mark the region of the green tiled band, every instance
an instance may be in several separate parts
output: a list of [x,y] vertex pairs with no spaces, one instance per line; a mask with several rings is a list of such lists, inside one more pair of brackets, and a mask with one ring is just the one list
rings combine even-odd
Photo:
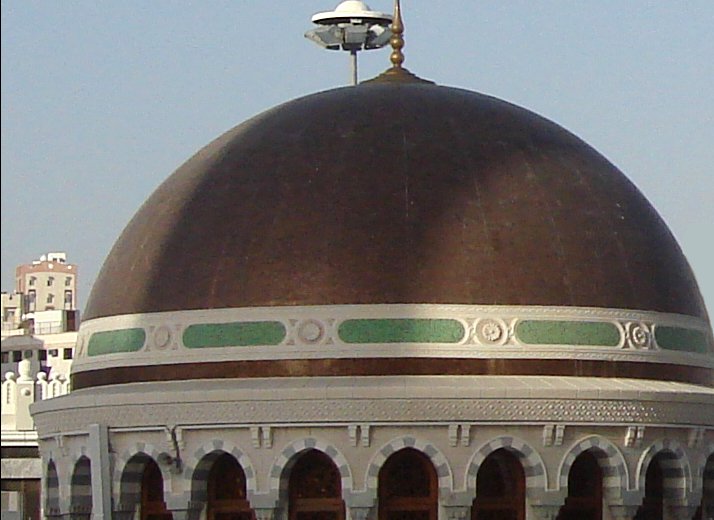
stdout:
[[286,336],[286,327],[279,321],[257,321],[255,322],[237,322],[214,324],[198,324],[187,327],[183,335],[184,345],[189,348],[204,348],[242,346],[276,345],[282,342]]
[[516,336],[522,343],[537,345],[566,345],[589,346],[603,346],[614,347],[620,344],[621,338],[620,330],[613,323],[594,322],[553,321],[548,320],[525,320],[518,323],[515,330]]
[[711,353],[711,348],[708,344],[706,335],[703,331],[692,329],[686,329],[677,327],[657,326],[655,332],[655,338],[658,346],[663,349],[700,353],[703,354]]
[[446,319],[352,319],[344,321],[339,327],[338,333],[341,340],[347,343],[456,343],[462,340],[465,334],[464,326],[458,320]]
[[135,352],[142,348],[146,339],[146,334],[143,328],[119,329],[118,330],[97,332],[91,335],[88,345],[87,352],[88,356],[94,356],[115,353]]

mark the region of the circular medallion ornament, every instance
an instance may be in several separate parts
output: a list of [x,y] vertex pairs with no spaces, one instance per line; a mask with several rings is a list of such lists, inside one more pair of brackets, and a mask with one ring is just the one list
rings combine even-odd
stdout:
[[497,320],[488,318],[477,321],[474,328],[474,336],[477,342],[484,344],[489,344],[493,345],[505,343],[507,336],[505,324]]
[[304,320],[298,327],[298,336],[301,341],[305,343],[312,344],[318,343],[324,337],[324,328],[323,324],[315,320]]
[[155,329],[153,336],[154,344],[157,349],[162,350],[166,349],[170,343],[171,339],[171,332],[168,326],[163,325]]
[[626,338],[628,347],[638,349],[645,349],[650,348],[651,340],[651,333],[649,328],[646,324],[639,322],[631,322],[626,325]]

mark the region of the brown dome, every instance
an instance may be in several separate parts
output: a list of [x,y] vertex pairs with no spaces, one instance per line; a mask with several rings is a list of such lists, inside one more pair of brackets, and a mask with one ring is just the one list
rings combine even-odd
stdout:
[[370,84],[319,93],[281,105],[234,128],[197,153],[158,188],[129,223],[106,260],[88,302],[85,319],[124,314],[211,308],[326,304],[403,303],[444,303],[604,307],[681,313],[706,319],[706,312],[690,267],[666,225],[640,192],[614,166],[578,138],[548,120],[503,101],[469,91],[423,84]]

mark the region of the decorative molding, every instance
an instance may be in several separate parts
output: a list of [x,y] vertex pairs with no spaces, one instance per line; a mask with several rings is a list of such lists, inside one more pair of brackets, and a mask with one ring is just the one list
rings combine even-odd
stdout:
[[121,404],[88,406],[75,410],[70,394],[63,403],[67,408],[35,414],[35,422],[39,432],[54,431],[71,431],[78,424],[91,423],[108,424],[114,427],[154,425],[158,417],[170,417],[178,423],[191,424],[223,424],[230,417],[241,417],[244,422],[278,424],[287,422],[314,423],[339,421],[349,423],[356,421],[373,422],[413,421],[416,416],[423,421],[477,421],[597,423],[602,424],[686,424],[706,426],[714,423],[714,408],[711,402],[689,402],[681,400],[666,401],[666,394],[661,396],[662,402],[631,399],[588,399],[483,398],[359,399],[325,399],[305,401],[279,400],[256,402],[249,400],[219,401],[208,403],[156,403],[138,408],[128,403]]
[[558,447],[562,445],[564,436],[565,428],[565,424],[548,424],[543,427],[543,446],[547,447],[554,446]]
[[[73,370],[77,372],[105,367],[165,364],[181,361],[198,363],[205,360],[258,359],[307,359],[324,357],[326,352],[335,357],[376,357],[409,355],[455,357],[558,358],[562,356],[613,361],[632,360],[668,362],[714,367],[714,341],[708,322],[695,317],[647,311],[570,307],[452,305],[422,304],[385,304],[381,305],[356,305],[269,307],[180,311],[118,316],[89,320],[81,324]],[[518,331],[526,325],[538,328],[537,334],[526,338],[531,344],[526,344]],[[344,336],[346,326],[359,328]],[[186,348],[186,335],[191,335],[190,346],[199,348]]]
[[624,447],[634,448],[632,447],[638,448],[641,446],[644,436],[645,426],[628,426],[625,433],[624,442]]

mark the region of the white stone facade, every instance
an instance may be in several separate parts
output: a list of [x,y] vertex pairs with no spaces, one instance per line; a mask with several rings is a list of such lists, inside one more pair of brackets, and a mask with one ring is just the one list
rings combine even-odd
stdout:
[[[292,460],[307,449],[317,449],[328,455],[340,471],[347,516],[353,518],[377,518],[377,475],[388,455],[409,446],[429,456],[438,476],[440,518],[469,518],[479,465],[491,452],[505,447],[518,457],[526,473],[527,519],[553,518],[566,498],[568,470],[578,454],[590,450],[604,471],[604,518],[632,518],[644,495],[646,467],[655,455],[665,452],[672,471],[668,471],[666,509],[669,520],[691,518],[704,496],[704,467],[714,453],[714,389],[681,383],[566,377],[469,376],[259,379],[238,381],[215,380],[133,384],[76,391],[68,396],[37,404],[34,408],[44,466],[54,463],[58,476],[54,505],[44,504],[56,514],[69,514],[76,509],[78,488],[71,483],[78,460],[91,461],[93,514],[97,517],[132,518],[139,504],[131,458],[143,453],[159,463],[164,480],[164,498],[175,518],[200,518],[205,506],[200,493],[206,457],[215,452],[231,453],[246,473],[248,499],[260,518],[283,518],[287,511],[286,482]],[[621,415],[621,406],[634,406],[629,415]]]

